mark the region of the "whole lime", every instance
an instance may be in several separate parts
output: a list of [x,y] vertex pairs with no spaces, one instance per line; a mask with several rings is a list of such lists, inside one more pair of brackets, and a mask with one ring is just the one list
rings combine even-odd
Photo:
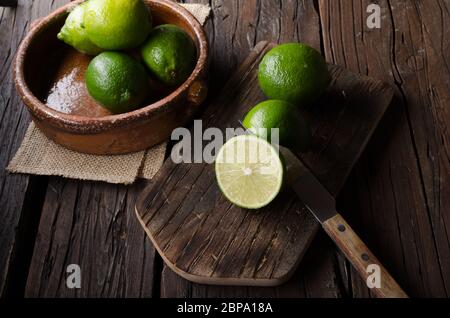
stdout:
[[280,145],[300,151],[306,151],[309,147],[311,140],[311,130],[309,124],[295,105],[281,100],[268,100],[259,104],[252,108],[243,121],[243,126],[248,129],[254,134],[273,142],[277,140],[272,140],[274,131],[273,129],[278,129],[278,136]]
[[151,14],[142,0],[89,0],[85,9],[84,20],[86,30],[90,40],[98,46],[106,50],[115,50],[130,49],[138,46],[144,42],[148,35],[151,29]]
[[141,53],[146,65],[154,76],[163,83],[169,86],[173,86],[180,85],[188,78],[195,66],[196,58],[196,47],[190,36],[182,29],[174,25],[167,24],[161,25],[153,29],[148,39],[141,48]]
[[89,38],[87,34],[86,30],[84,26],[84,14],[87,2],[85,2],[77,6],[71,11],[66,20],[64,25],[60,31],[57,36],[60,40],[64,41],[66,44],[70,45],[79,51],[86,54],[91,55],[96,55],[100,53],[102,49],[95,45]]
[[86,85],[89,93],[92,97],[102,105],[113,113],[121,113],[133,110],[139,107],[147,95],[149,81],[145,70],[143,66],[131,57],[123,53],[115,52],[104,52],[93,59],[88,66],[85,76]]
[[285,100],[300,106],[306,106],[317,100],[325,91],[331,79],[325,60],[319,52],[307,45],[298,43],[288,43],[276,47],[270,50],[264,57],[259,67],[258,77],[260,86],[266,96],[272,99],[278,99]]

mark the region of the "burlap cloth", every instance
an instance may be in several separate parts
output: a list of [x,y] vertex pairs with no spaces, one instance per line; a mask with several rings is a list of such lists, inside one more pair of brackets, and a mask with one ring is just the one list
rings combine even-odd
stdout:
[[[111,183],[116,183],[129,184],[134,182],[138,177],[147,179],[151,179],[159,169],[163,163],[167,145],[166,141],[145,151],[124,155],[101,156],[84,154],[69,150],[55,143],[42,134],[32,122],[28,128],[21,145],[6,169],[10,172],[15,173],[22,173],[40,175],[55,175],[69,178],[85,180],[103,181]],[[195,4],[181,4],[196,17],[201,24],[204,24],[210,13],[210,7],[207,5]]]

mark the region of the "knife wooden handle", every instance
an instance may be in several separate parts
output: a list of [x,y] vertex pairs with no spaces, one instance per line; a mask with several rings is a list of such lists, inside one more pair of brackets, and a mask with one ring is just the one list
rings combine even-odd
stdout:
[[[386,298],[409,298],[406,294],[396,282],[352,229],[340,214],[338,214],[323,223],[323,226],[326,231],[356,269],[366,283],[368,278],[372,273],[373,270],[368,267],[373,264],[379,266],[380,272],[380,288],[375,287],[371,289],[376,296]],[[367,272],[369,268],[369,273]]]

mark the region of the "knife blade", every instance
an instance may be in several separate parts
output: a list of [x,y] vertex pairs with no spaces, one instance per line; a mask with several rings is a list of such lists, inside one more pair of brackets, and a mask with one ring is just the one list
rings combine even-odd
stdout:
[[287,164],[286,170],[288,171],[288,181],[291,187],[300,199],[317,220],[321,223],[323,223],[337,214],[336,207],[336,203],[335,199],[313,174],[303,164],[291,151],[286,148],[280,147],[280,151],[283,155]]
[[407,298],[407,295],[384,267],[353,230],[340,214],[337,212],[335,199],[331,194],[297,156],[288,149],[280,146],[279,149],[285,160],[288,180],[288,182],[301,201],[322,226],[326,232],[340,249],[366,282],[368,287],[379,297],[394,298]]
[[[318,221],[333,241],[355,268],[376,296],[390,298],[407,298],[408,296],[353,230],[341,215],[337,212],[335,199],[316,177],[290,149],[280,146],[276,146],[284,158],[287,173],[286,174],[288,183],[308,210]],[[253,133],[246,129],[241,122],[239,122],[248,135]]]

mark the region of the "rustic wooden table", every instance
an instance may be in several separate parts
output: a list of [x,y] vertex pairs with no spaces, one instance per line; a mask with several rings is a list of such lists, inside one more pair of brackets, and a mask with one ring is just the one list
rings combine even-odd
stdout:
[[[258,41],[267,40],[279,42],[304,41],[321,50],[329,62],[391,83],[396,89],[396,97],[338,199],[340,210],[411,297],[450,297],[450,0],[222,0],[201,0],[212,5],[213,16],[206,26],[213,53],[211,74],[212,98],[217,94],[230,73]],[[30,119],[14,88],[11,68],[17,48],[32,21],[49,13],[70,0],[19,0],[17,8],[0,8],[0,143],[0,294],[5,296],[68,297],[322,297],[367,297],[371,294],[352,268],[323,233],[318,235],[296,274],[287,284],[277,288],[256,288],[205,286],[194,284],[179,278],[164,265],[135,217],[134,208],[136,197],[146,184],[143,180],[131,186],[119,186],[102,183],[77,181],[54,177],[11,175],[3,170],[19,146]],[[82,276],[82,289],[68,289],[65,283],[66,269],[69,264],[80,264]],[[381,29],[371,29],[366,26],[367,7],[373,1],[381,6]]]

